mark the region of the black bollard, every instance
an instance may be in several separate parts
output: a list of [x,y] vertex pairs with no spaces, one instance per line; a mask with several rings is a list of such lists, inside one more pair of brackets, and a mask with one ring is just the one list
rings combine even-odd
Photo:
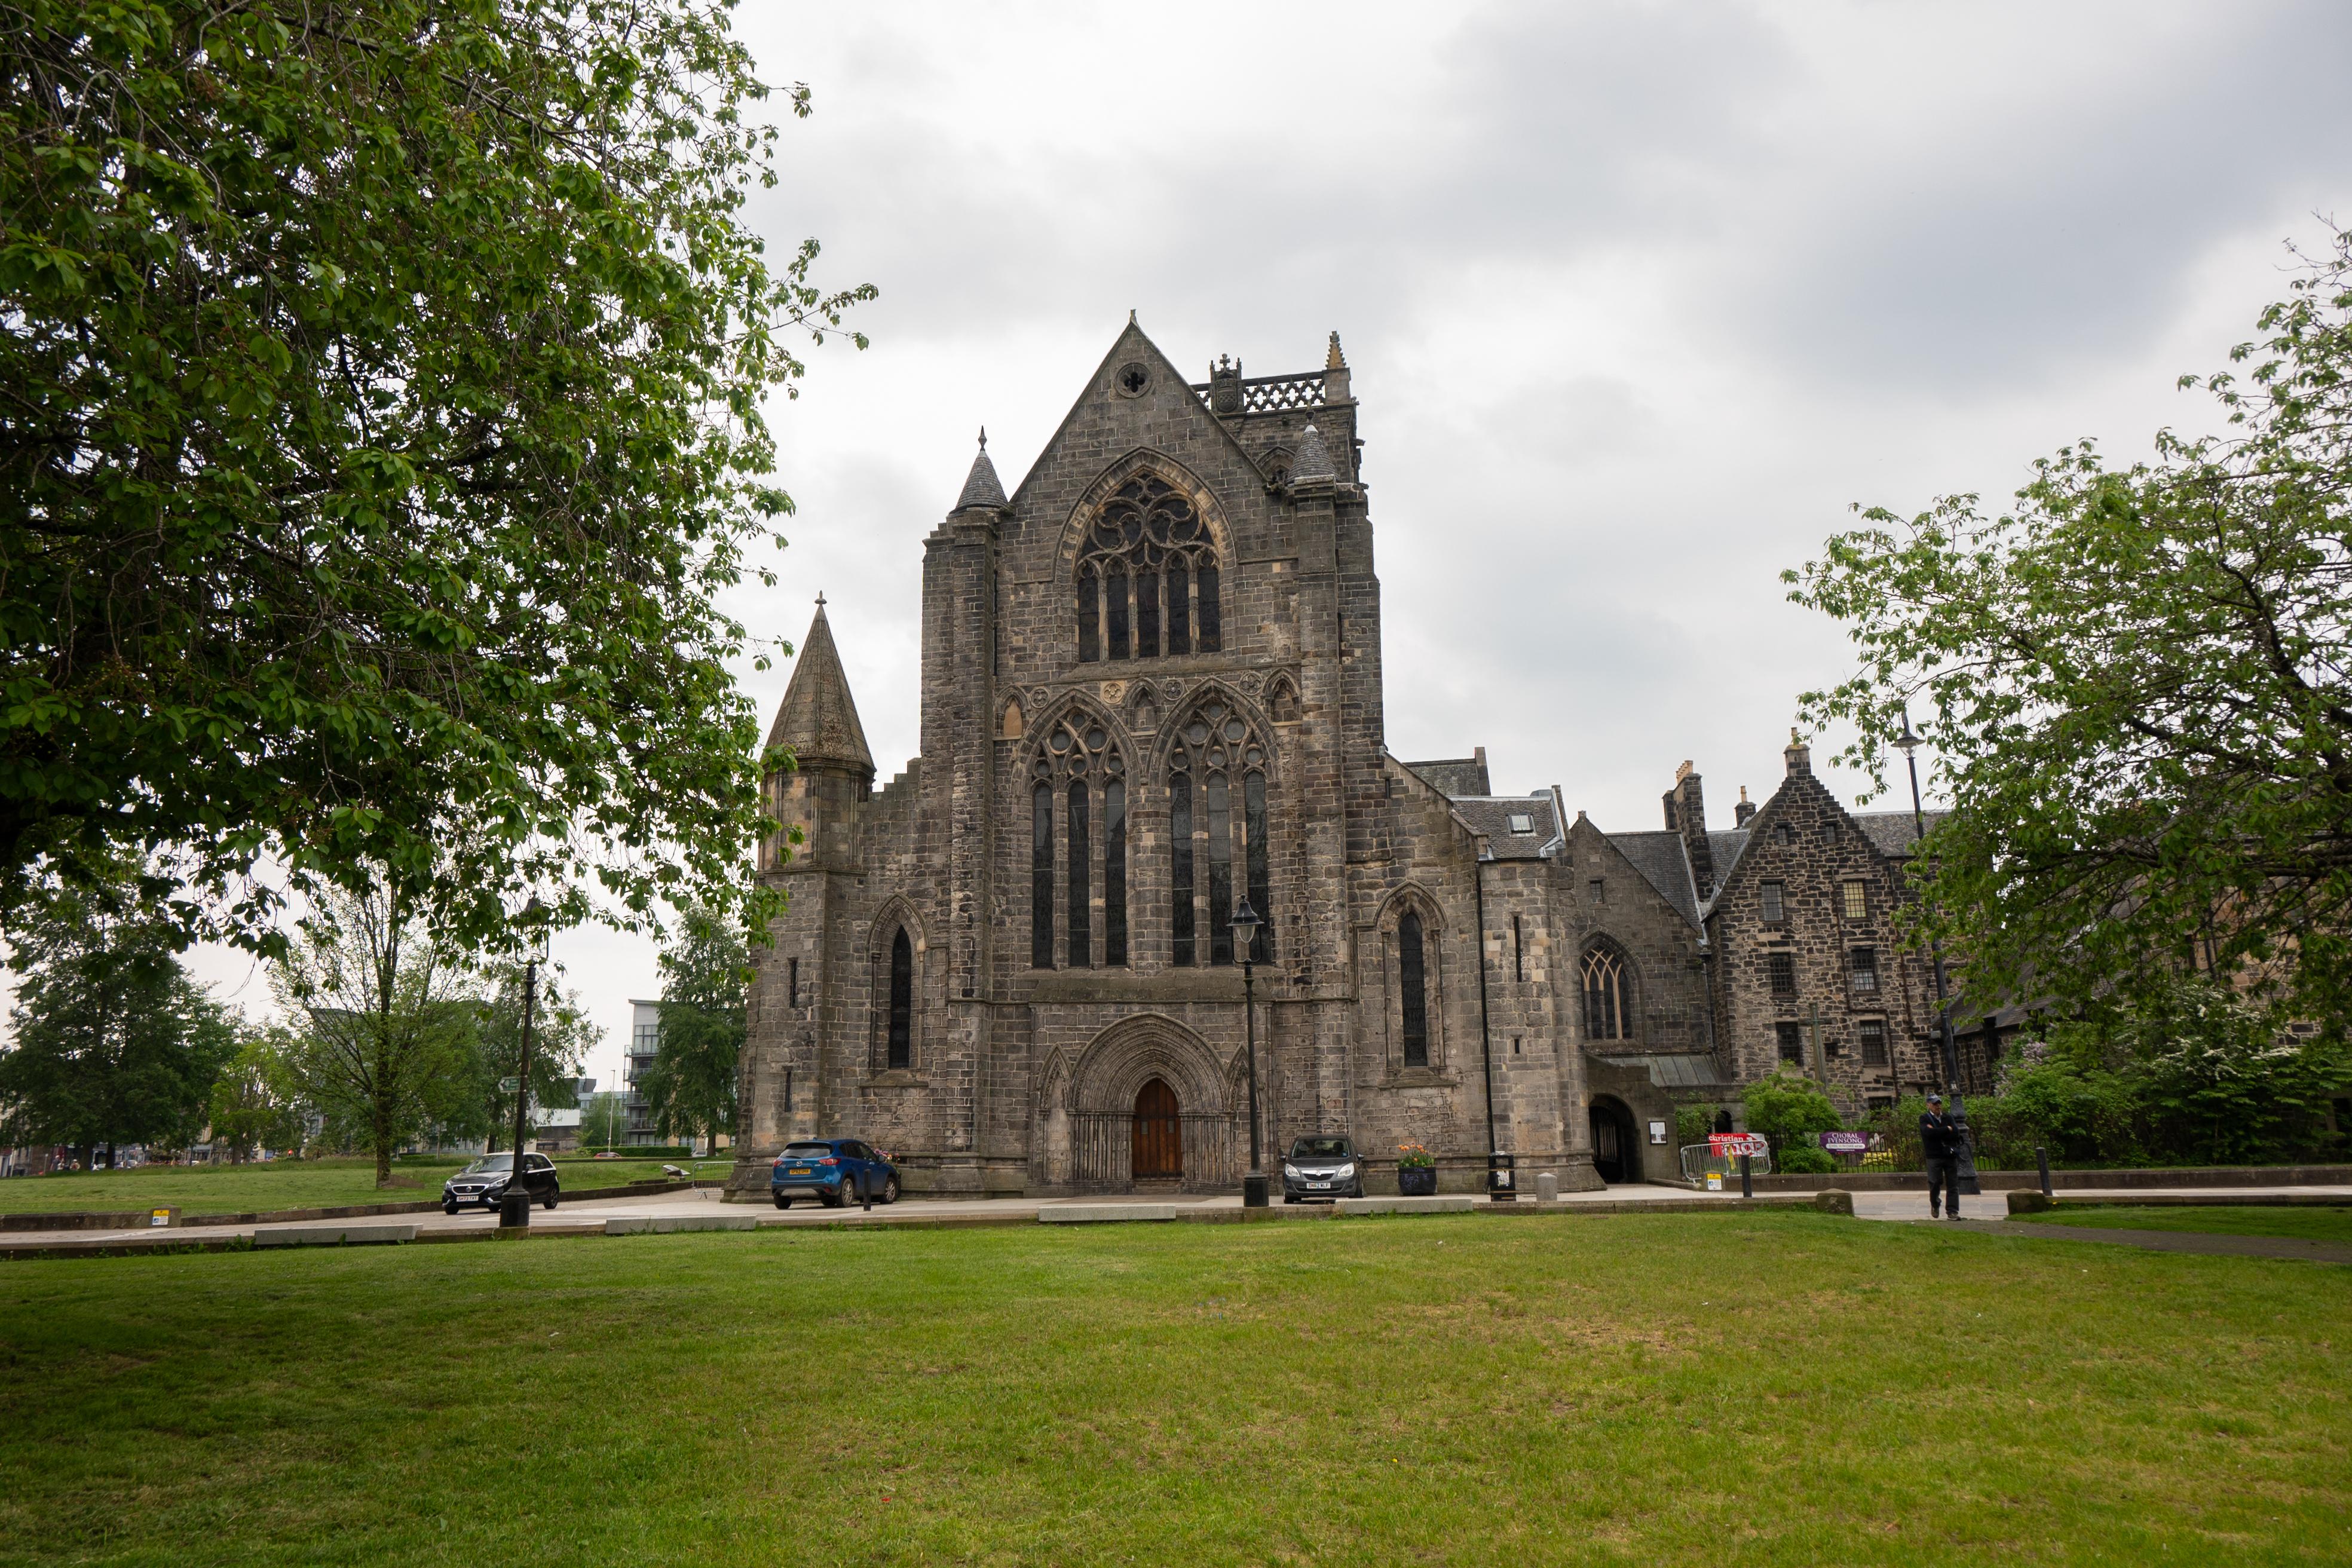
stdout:
[[2046,1197],[2054,1197],[2049,1160],[2046,1147],[2037,1145],[2035,1150],[2042,1193]]
[[1752,1160],[1750,1155],[1743,1154],[1739,1157],[1739,1164],[1741,1193],[1742,1198],[1752,1198],[1754,1194],[1752,1185]]

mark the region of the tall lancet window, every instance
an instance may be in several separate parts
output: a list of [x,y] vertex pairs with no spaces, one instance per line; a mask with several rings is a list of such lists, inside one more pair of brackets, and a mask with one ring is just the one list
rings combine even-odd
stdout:
[[[1032,966],[1087,968],[1100,963],[1117,967],[1128,963],[1127,829],[1124,757],[1106,721],[1075,710],[1045,728],[1032,763]],[[1055,921],[1057,890],[1060,895],[1060,922]]]
[[1274,953],[1267,792],[1269,751],[1253,724],[1222,699],[1213,696],[1176,726],[1178,740],[1170,755],[1171,962],[1178,966],[1234,963],[1230,924],[1236,900],[1235,877],[1263,922],[1248,956],[1255,963],[1270,963]]
[[1145,474],[1129,481],[1107,501],[1091,525],[1079,552],[1076,595],[1078,658],[1084,662],[1142,658],[1222,649],[1220,580],[1214,545],[1188,497],[1157,478]]
[[1606,941],[1595,942],[1587,952],[1581,963],[1587,1037],[1595,1040],[1618,1040],[1631,1038],[1627,990],[1626,963],[1621,951]]
[[1429,1063],[1425,954],[1423,928],[1418,914],[1409,910],[1401,917],[1397,927],[1402,1056],[1405,1067],[1425,1068]]
[[911,1067],[913,984],[913,962],[911,942],[903,926],[897,932],[892,948],[889,987],[887,1066],[892,1069],[903,1069]]

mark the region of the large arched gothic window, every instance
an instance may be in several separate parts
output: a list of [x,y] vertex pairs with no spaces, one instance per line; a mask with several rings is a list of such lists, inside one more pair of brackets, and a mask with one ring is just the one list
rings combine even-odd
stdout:
[[[1055,967],[1056,949],[1055,897],[1062,893],[1062,963],[1074,969],[1103,964],[1120,967],[1129,963],[1126,898],[1128,817],[1124,758],[1101,721],[1075,710],[1048,729],[1032,764],[1032,965],[1042,969]],[[1103,918],[1099,944],[1093,926],[1098,887]],[[1062,814],[1057,835],[1055,817],[1057,804]]]
[[1250,723],[1221,699],[1211,698],[1180,726],[1168,764],[1171,802],[1172,962],[1179,966],[1234,962],[1231,931],[1237,867],[1244,892],[1261,921],[1249,956],[1252,963],[1271,962],[1272,939],[1265,745]]
[[1423,924],[1418,914],[1408,910],[1398,920],[1397,937],[1401,1001],[1402,1057],[1405,1067],[1426,1068],[1429,1062],[1426,983],[1426,959]]
[[1187,497],[1159,479],[1142,474],[1121,487],[1101,509],[1080,548],[1076,588],[1078,656],[1080,661],[1119,660],[1222,649],[1222,618],[1219,572],[1214,543]]
[[1597,943],[1587,951],[1581,966],[1587,1037],[1595,1040],[1618,1040],[1631,1038],[1625,962],[1620,951],[1606,943]]
[[895,936],[891,951],[887,1045],[887,1067],[891,1069],[905,1069],[911,1066],[914,953],[908,933],[902,925]]

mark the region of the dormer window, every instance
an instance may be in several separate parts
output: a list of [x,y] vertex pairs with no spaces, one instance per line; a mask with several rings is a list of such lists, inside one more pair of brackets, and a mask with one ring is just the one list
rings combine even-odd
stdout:
[[1520,836],[1532,835],[1534,831],[1534,823],[1532,816],[1528,814],[1510,814],[1507,818],[1508,829],[1512,834]]

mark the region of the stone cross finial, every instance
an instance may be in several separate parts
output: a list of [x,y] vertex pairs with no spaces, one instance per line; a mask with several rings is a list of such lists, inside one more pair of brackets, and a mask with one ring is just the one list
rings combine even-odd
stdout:
[[816,597],[815,602],[818,608],[822,609],[827,602],[824,594],[821,590]]

